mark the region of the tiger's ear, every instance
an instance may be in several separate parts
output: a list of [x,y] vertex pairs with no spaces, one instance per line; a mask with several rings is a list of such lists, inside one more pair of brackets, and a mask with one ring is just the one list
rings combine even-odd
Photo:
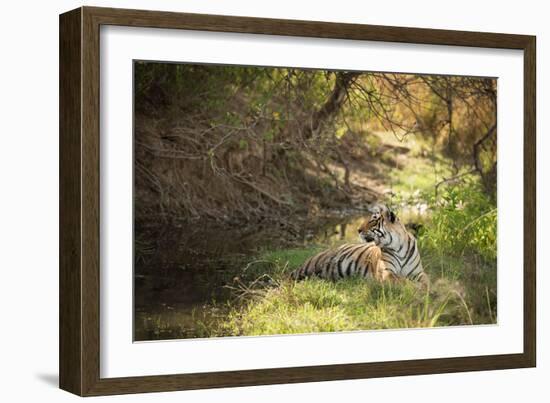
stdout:
[[394,212],[392,211],[391,210],[388,214],[389,218],[392,223],[395,223],[397,217],[396,216]]

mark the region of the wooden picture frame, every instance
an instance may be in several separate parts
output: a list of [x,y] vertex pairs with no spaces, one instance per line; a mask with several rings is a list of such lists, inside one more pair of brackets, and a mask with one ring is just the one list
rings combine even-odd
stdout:
[[[83,7],[60,15],[60,346],[60,388],[82,396],[100,395],[319,381],[533,367],[536,362],[536,297],[535,293],[536,251],[536,213],[535,72],[536,48],[534,36],[365,25],[192,14]],[[523,353],[368,363],[263,369],[118,378],[100,378],[99,258],[100,232],[99,112],[100,25],[112,25],[294,36],[476,47],[524,50],[524,302]]]

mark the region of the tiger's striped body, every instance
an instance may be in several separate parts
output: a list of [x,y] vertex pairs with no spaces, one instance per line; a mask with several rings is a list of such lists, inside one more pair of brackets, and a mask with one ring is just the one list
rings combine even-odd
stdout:
[[314,276],[334,280],[351,276],[357,276],[364,277],[373,276],[377,278],[382,274],[384,267],[381,251],[373,242],[369,243],[345,244],[335,249],[328,249],[308,259],[302,266],[302,267],[293,273],[293,278],[299,280]]
[[373,206],[371,215],[359,229],[359,235],[365,243],[351,244],[345,244],[337,248],[326,250],[308,259],[292,276],[298,280],[313,276],[334,280],[351,276],[372,277],[381,281],[406,278],[423,282],[428,282],[428,276],[424,273],[419,253],[416,240],[394,214],[384,205]]

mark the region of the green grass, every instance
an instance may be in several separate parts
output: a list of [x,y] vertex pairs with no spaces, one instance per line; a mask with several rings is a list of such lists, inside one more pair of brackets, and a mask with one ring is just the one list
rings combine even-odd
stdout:
[[[443,260],[440,255],[426,253],[425,263],[433,268],[432,283],[428,289],[408,280],[395,284],[382,284],[370,279],[351,278],[335,282],[313,278],[298,283],[289,279],[288,273],[316,251],[297,249],[292,250],[264,252],[257,261],[255,270],[262,273],[253,283],[239,282],[233,287],[238,302],[229,305],[229,309],[204,328],[206,336],[268,335],[279,334],[427,327],[494,323],[496,318],[496,293],[492,294],[496,279],[486,267],[476,266],[480,262],[465,262],[459,258]],[[468,274],[461,273],[468,264]]]
[[383,284],[356,278],[351,278],[334,283],[319,279],[312,279],[296,283],[289,281],[284,281],[253,296],[242,308],[231,311],[226,320],[220,325],[219,335],[229,334],[236,335],[257,335],[344,331],[373,329],[383,329],[429,327],[446,324],[452,324],[456,316],[463,317],[466,312],[459,300],[451,295],[444,295],[424,289],[408,281],[399,285]]

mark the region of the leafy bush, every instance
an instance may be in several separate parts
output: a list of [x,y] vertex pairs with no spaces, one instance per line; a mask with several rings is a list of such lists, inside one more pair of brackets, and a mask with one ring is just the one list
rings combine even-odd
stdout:
[[473,252],[488,261],[495,261],[497,250],[497,208],[493,200],[483,190],[478,181],[469,180],[461,184],[444,188],[440,195],[429,197],[431,217],[420,237],[421,247],[456,257],[462,257]]

